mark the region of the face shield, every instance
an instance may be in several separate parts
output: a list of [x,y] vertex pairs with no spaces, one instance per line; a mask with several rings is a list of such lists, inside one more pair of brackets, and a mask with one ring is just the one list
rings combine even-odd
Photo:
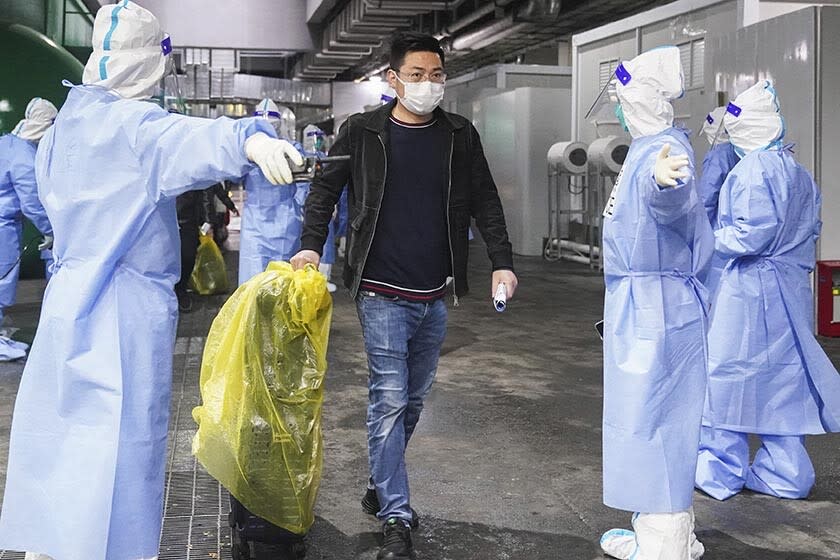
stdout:
[[724,126],[724,117],[727,107],[717,107],[705,117],[704,121],[698,135],[704,136],[712,147],[721,144],[729,142],[729,138]]
[[585,120],[591,123],[598,130],[604,126],[614,126],[619,125],[623,130],[627,130],[622,109],[619,100],[617,90],[618,84],[622,81],[622,76],[626,76],[623,65],[620,64],[615,72],[615,77],[611,79],[607,82],[591,105],[585,116]]
[[186,103],[181,89],[176,66],[173,57],[171,56],[172,48],[170,36],[166,35],[165,39],[161,43],[161,48],[162,52],[165,57],[166,63],[163,77],[158,82],[153,98],[161,107],[170,111],[182,114],[186,114]]
[[308,153],[324,152],[325,136],[324,132],[318,127],[314,125],[309,125],[304,128],[303,135],[304,133],[303,143],[304,151]]

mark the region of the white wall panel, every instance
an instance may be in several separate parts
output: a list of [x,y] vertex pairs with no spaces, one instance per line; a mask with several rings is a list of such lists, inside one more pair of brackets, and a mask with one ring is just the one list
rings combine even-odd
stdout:
[[559,89],[526,87],[475,100],[473,117],[482,139],[484,150],[504,207],[509,233],[514,252],[521,255],[538,256],[542,254],[542,238],[548,234],[548,204],[547,151],[554,143],[569,139],[571,95],[570,89]]

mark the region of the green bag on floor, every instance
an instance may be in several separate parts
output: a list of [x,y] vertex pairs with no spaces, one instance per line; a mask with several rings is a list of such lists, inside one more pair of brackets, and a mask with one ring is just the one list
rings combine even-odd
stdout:
[[239,287],[222,308],[212,325],[204,350],[200,380],[202,404],[192,411],[199,428],[193,441],[193,452],[202,465],[251,512],[293,533],[305,534],[314,522],[313,510],[321,475],[323,451],[321,416],[327,348],[333,301],[327,290],[325,277],[312,266],[295,272],[287,262],[271,262],[265,271]]
[[195,264],[190,279],[190,284],[193,290],[202,295],[211,295],[228,293],[229,285],[225,262],[220,250],[213,238],[212,234],[200,235]]

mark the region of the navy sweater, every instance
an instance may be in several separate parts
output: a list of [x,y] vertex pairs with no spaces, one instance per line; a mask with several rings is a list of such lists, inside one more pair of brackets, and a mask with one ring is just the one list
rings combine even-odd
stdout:
[[452,273],[446,214],[448,189],[450,137],[445,129],[435,121],[420,125],[403,123],[391,117],[387,155],[388,166],[382,203],[370,252],[364,268],[361,289],[413,301],[425,302],[440,298],[445,294],[447,277]]

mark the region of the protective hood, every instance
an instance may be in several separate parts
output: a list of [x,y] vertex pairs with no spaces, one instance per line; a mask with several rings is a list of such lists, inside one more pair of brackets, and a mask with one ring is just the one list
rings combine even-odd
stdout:
[[257,106],[253,116],[262,117],[268,119],[274,119],[279,120],[281,116],[280,110],[274,101],[268,98],[264,98]]
[[309,125],[304,128],[303,135],[303,147],[305,152],[312,153],[319,151],[323,151],[323,141],[325,134],[320,128],[314,125]]
[[785,127],[783,118],[780,112],[780,102],[771,82],[766,80],[760,82],[738,95],[733,102],[728,105],[724,120],[724,125],[736,152],[741,157],[755,150],[765,150],[779,145],[785,133]]
[[166,70],[167,56],[171,50],[169,39],[162,31],[158,21],[152,13],[129,0],[123,0],[116,4],[106,5],[99,9],[94,22],[92,38],[93,51],[84,69],[83,83],[102,86],[115,91],[123,97],[131,99],[146,99],[152,97]]
[[24,119],[20,121],[12,131],[13,134],[27,141],[38,142],[53,123],[57,113],[57,109],[50,101],[37,97],[31,100],[27,106],[25,113]]
[[706,116],[702,125],[701,134],[705,136],[710,145],[720,144],[729,142],[729,136],[723,124],[724,116],[727,108],[722,106],[715,109]]
[[678,47],[661,47],[643,53],[632,60],[624,62],[618,66],[615,73],[618,80],[616,91],[627,127],[633,138],[637,138],[657,134],[672,126],[674,113],[671,101],[683,95],[683,74]]
[[280,135],[281,125],[281,114],[280,110],[274,101],[268,98],[265,98],[259,102],[253,114],[255,116],[267,119],[272,126],[279,137],[283,137]]

